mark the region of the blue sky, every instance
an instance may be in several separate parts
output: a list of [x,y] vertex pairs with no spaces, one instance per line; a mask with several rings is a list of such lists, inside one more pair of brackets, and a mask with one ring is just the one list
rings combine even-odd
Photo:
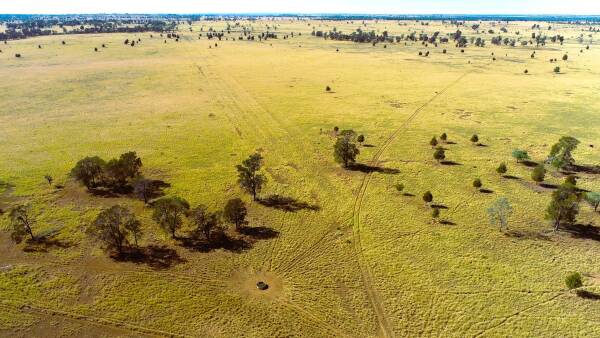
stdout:
[[600,0],[437,0],[271,0],[172,0],[166,1],[150,0],[0,0],[0,14],[37,13],[45,14],[68,13],[284,13],[350,13],[373,14],[575,14],[600,15]]

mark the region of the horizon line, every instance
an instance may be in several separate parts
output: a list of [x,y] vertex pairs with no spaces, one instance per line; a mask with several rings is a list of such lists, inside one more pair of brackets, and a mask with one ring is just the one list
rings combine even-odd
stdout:
[[557,14],[547,13],[543,14],[523,13],[514,13],[510,14],[506,13],[386,13],[370,13],[348,12],[308,12],[304,13],[300,12],[241,12],[237,13],[233,12],[168,12],[83,12],[79,13],[0,13],[0,15],[6,16],[11,15],[63,15],[239,15],[256,16],[260,15],[269,16],[283,16],[287,15],[294,16],[340,15],[359,16],[523,16],[536,17],[545,16],[568,17],[600,17],[600,14]]

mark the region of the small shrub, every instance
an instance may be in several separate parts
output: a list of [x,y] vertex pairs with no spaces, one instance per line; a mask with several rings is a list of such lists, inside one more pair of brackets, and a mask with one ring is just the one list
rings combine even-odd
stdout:
[[478,189],[482,187],[482,183],[480,179],[478,178],[474,180],[472,184],[474,188],[477,188]]
[[580,287],[583,286],[583,279],[581,274],[577,272],[575,272],[568,275],[565,280],[565,283],[568,289],[572,290]]
[[427,203],[429,203],[433,201],[433,196],[431,192],[429,191],[428,191],[424,193],[422,199],[423,197],[423,200]]
[[559,66],[556,66],[554,69],[554,73],[560,73],[560,69],[561,70]]
[[331,87],[330,86],[326,86],[326,91],[329,92],[331,91]]
[[473,143],[477,143],[479,140],[478,136],[479,135],[475,134],[470,138],[470,141]]
[[398,183],[394,185],[394,186],[398,192],[402,192],[403,191],[405,187],[403,183]]
[[497,169],[496,168],[497,173],[501,174],[501,175],[506,173],[507,171],[507,167],[505,163],[504,162],[500,164]]
[[445,141],[443,142],[447,141],[447,135],[448,134],[444,133],[440,136],[440,140]]
[[532,172],[531,176],[533,181],[540,183],[544,181],[546,172],[545,166],[542,164],[540,164],[536,166]]
[[438,143],[438,142],[435,136],[430,140],[430,144],[433,148],[434,147],[439,144]]

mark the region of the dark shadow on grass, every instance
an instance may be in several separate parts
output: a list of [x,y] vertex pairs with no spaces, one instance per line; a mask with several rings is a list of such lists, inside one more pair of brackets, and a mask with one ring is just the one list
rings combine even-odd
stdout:
[[492,194],[495,192],[492,190],[483,188],[479,190],[481,193],[488,194]]
[[530,231],[518,230],[520,231],[515,230],[511,230],[506,232],[503,234],[507,237],[525,240],[539,240],[550,241],[550,237],[544,234],[539,232]]
[[433,204],[432,203],[431,208],[436,209],[447,209],[445,210],[450,209],[447,206],[440,204]]
[[220,249],[236,253],[240,253],[252,248],[252,244],[244,239],[230,236],[223,232],[212,234],[210,242],[205,239],[192,236],[192,237],[179,238],[178,240],[182,246],[193,251],[203,252],[205,253]]
[[600,241],[600,228],[594,226],[590,224],[573,224],[571,225],[566,225],[563,227],[564,231],[570,233],[573,238],[584,239],[588,239],[596,241]]
[[400,170],[393,168],[385,168],[376,166],[372,166],[365,164],[357,163],[355,163],[348,166],[347,169],[351,171],[357,171],[365,173],[371,173],[375,172],[385,174],[399,174]]
[[125,248],[121,254],[115,253],[111,254],[112,259],[119,262],[131,262],[137,264],[143,264],[155,269],[160,270],[167,269],[175,265],[186,262],[185,258],[181,258],[175,250],[166,246],[162,246],[150,245],[150,246],[139,248],[129,247]]
[[29,238],[25,241],[25,245],[23,249],[24,252],[31,252],[46,253],[53,249],[65,249],[74,246],[73,243],[61,240],[55,238],[56,232],[51,233],[37,236],[33,239]]
[[580,173],[593,174],[600,174],[600,166],[582,165],[573,165],[568,168],[568,169],[574,172]]
[[410,197],[415,197],[415,195],[410,193],[403,193],[403,196]]
[[477,147],[490,147],[488,145],[481,143],[479,143],[478,142]]
[[364,144],[363,147],[370,148],[375,147],[375,145],[369,144]]
[[522,164],[528,167],[535,167],[539,164],[538,163],[533,161],[527,160],[520,162]]
[[303,202],[297,200],[291,197],[282,196],[278,195],[272,195],[257,201],[262,205],[268,207],[285,211],[290,212],[296,212],[302,210],[306,210],[317,211],[321,208],[317,205],[313,205]]
[[440,162],[442,165],[451,166],[460,166],[463,164],[453,161],[442,161]]
[[455,145],[458,143],[451,141],[447,141],[443,143],[445,143],[446,144],[451,145]]
[[273,229],[266,227],[261,226],[257,227],[242,227],[239,232],[244,235],[263,240],[275,238],[279,236],[279,232]]
[[515,176],[509,175],[506,175],[502,176],[503,178],[511,180],[520,180],[521,178]]
[[577,290],[576,293],[580,298],[596,301],[600,300],[600,294],[598,294],[585,290]]
[[442,220],[441,219],[440,224],[445,225],[455,225],[457,224],[449,220]]
[[554,184],[544,183],[540,183],[539,186],[540,186],[547,189],[557,189],[558,187],[558,186]]
[[87,190],[89,191],[89,193],[97,197],[112,198],[116,198],[120,195],[116,193],[111,190],[102,188],[91,188]]

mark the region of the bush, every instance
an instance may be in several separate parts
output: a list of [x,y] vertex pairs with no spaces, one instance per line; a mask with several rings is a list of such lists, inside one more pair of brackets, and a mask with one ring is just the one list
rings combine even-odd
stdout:
[[433,201],[433,196],[431,192],[429,191],[428,191],[424,193],[422,199],[423,197],[423,200],[427,203],[429,203]]
[[477,188],[478,189],[482,187],[482,183],[480,179],[478,178],[474,180],[472,184],[474,188]]
[[496,168],[497,173],[501,174],[501,175],[506,173],[507,171],[507,167],[505,163],[504,162],[500,164],[497,169]]
[[570,274],[566,277],[565,282],[566,285],[570,290],[578,288],[582,286],[583,286],[583,279],[581,274],[577,272],[575,272]]
[[431,139],[429,144],[433,147],[435,147],[438,143],[438,142],[435,136]]
[[559,66],[556,66],[554,69],[554,73],[560,73],[560,69],[561,70]]
[[544,181],[546,172],[545,166],[542,164],[537,165],[532,172],[531,176],[533,181],[540,183]]
[[479,135],[475,134],[470,138],[470,141],[473,143],[477,143],[479,140],[478,136]]
[[448,134],[444,133],[440,136],[440,140],[445,141],[443,142],[447,141],[447,135]]
[[403,183],[397,183],[399,184],[395,184],[394,187],[395,187],[397,191],[401,192],[403,191],[405,187]]

